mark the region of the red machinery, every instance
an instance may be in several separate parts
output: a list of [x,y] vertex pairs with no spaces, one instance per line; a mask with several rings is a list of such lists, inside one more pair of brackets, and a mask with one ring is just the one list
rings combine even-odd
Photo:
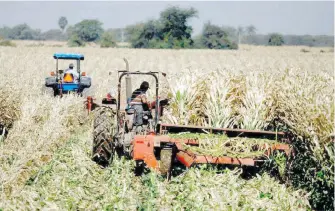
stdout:
[[[158,171],[163,174],[169,174],[174,163],[179,162],[188,167],[194,164],[202,164],[206,163],[219,164],[225,164],[255,166],[258,162],[262,162],[262,158],[237,158],[224,156],[218,157],[199,155],[183,147],[184,144],[196,146],[199,144],[197,140],[191,139],[175,139],[168,136],[167,133],[192,132],[202,132],[206,130],[210,133],[223,133],[229,137],[233,137],[240,136],[244,137],[263,138],[263,137],[276,139],[283,144],[274,144],[271,146],[258,146],[265,150],[264,157],[269,156],[274,150],[284,151],[287,155],[290,153],[289,140],[285,133],[281,132],[259,131],[235,129],[186,126],[166,124],[160,122],[160,118],[163,114],[163,109],[167,104],[167,100],[160,100],[158,96],[159,84],[159,72],[129,72],[127,62],[127,70],[117,72],[119,80],[118,87],[118,99],[113,98],[109,95],[103,99],[101,104],[94,103],[91,97],[88,98],[88,109],[91,110],[98,107],[97,115],[94,122],[93,160],[103,166],[107,166],[112,159],[114,154],[125,155],[132,159],[136,160],[138,164],[143,163],[148,167]],[[150,104],[149,108],[155,111],[153,118],[150,111],[144,114],[147,120],[143,125],[137,126],[132,125],[135,113],[132,109],[121,109],[121,79],[126,76],[126,88],[127,98],[131,97],[131,75],[146,75],[153,76],[156,81],[156,100]]]

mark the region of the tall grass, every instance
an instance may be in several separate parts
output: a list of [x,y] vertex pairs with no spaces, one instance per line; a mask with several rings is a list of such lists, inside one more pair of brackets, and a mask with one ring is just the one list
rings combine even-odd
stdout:
[[[36,48],[0,48],[0,93],[8,93],[0,95],[0,123],[10,126],[9,134],[0,145],[0,208],[7,210],[29,209],[84,210],[116,209],[131,210],[155,208],[159,210],[251,210],[255,209],[278,210],[305,210],[312,206],[321,210],[332,209],[333,198],[331,194],[334,186],[332,143],[328,137],[334,130],[333,121],[334,117],[333,62],[333,54],[300,54],[299,48],[290,48],[242,47],[238,52],[186,50],[182,51],[84,48],[70,48],[47,47]],[[266,174],[245,180],[240,177],[241,170],[227,170],[219,173],[217,169],[199,168],[192,168],[168,182],[153,173],[146,174],[142,177],[136,177],[132,174],[134,162],[124,160],[116,160],[112,167],[102,170],[90,160],[92,139],[91,134],[91,116],[87,116],[83,106],[84,98],[69,96],[60,99],[52,97],[43,87],[45,75],[54,70],[53,52],[82,52],[86,57],[81,66],[82,70],[93,78],[93,84],[88,93],[99,99],[110,91],[115,91],[117,82],[116,69],[124,69],[123,56],[129,60],[131,70],[166,71],[169,84],[160,94],[170,92],[171,104],[164,116],[165,120],[174,123],[257,129],[284,130],[290,131],[294,137],[294,144],[298,153],[288,172],[288,182],[302,190],[285,186]],[[142,79],[134,78],[134,88],[141,83]],[[148,81],[153,88],[153,81]]]

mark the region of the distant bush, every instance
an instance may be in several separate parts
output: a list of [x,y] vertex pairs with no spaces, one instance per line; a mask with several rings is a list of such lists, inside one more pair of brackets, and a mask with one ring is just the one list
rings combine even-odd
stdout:
[[268,45],[273,46],[280,46],[284,44],[284,40],[282,35],[277,33],[273,33],[275,34],[271,34],[268,42]]
[[71,47],[83,47],[85,46],[85,42],[79,38],[79,35],[78,37],[75,33],[74,35],[72,35],[68,41],[68,46]]
[[66,34],[63,34],[61,30],[57,29],[53,29],[49,30],[41,34],[41,39],[46,40],[63,41],[67,40],[67,38]]
[[199,48],[220,49],[238,49],[238,44],[234,42],[232,42],[228,36],[228,33],[224,30],[226,29],[212,24],[207,22],[204,26],[203,30],[201,35],[195,38],[195,41],[194,48]]
[[8,33],[8,37],[9,39],[20,40],[40,40],[41,38],[41,31],[32,29],[26,24],[19,24],[10,29]]
[[303,48],[299,51],[305,53],[311,52],[308,50]]
[[126,27],[126,36],[132,47],[137,48],[165,48],[170,49],[189,48],[193,48],[193,41],[191,37],[192,30],[193,30],[191,26],[188,26],[187,21],[191,18],[196,17],[197,12],[194,8],[186,9],[182,9],[178,7],[173,6],[166,9],[160,13],[160,18],[157,20],[151,20],[144,23],[140,23]]
[[16,44],[12,42],[9,40],[1,40],[0,38],[0,46],[12,47],[16,47]]
[[116,47],[117,45],[113,37],[113,36],[112,32],[104,32],[101,38],[100,45],[101,48],[103,48]]
[[63,45],[59,44],[53,44],[55,45],[51,45],[51,47],[63,47]]
[[99,40],[103,32],[102,24],[100,21],[96,20],[84,20],[76,24],[72,27],[68,29],[71,34],[69,35],[71,36],[75,35],[78,36],[79,39],[85,42],[94,42]]
[[35,43],[27,45],[27,47],[41,47],[45,46],[44,43]]

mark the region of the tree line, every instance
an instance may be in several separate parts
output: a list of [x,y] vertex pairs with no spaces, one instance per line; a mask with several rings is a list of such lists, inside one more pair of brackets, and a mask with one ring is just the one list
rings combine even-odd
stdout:
[[20,24],[13,27],[4,27],[0,28],[0,38],[16,40],[48,40],[67,41],[69,46],[84,46],[88,42],[94,42],[99,43],[101,47],[116,47],[118,42],[128,42],[134,48],[158,48],[171,49],[188,48],[229,49],[238,49],[238,44],[269,45],[277,46],[286,45],[326,46],[334,46],[334,36],[288,35],[283,35],[278,33],[266,34],[268,35],[257,34],[257,28],[252,25],[244,27],[221,26],[215,25],[209,22],[205,23],[200,34],[192,36],[193,29],[188,23],[189,19],[198,17],[198,11],[193,8],[183,9],[172,5],[161,12],[159,18],[133,24],[123,29],[103,29],[103,23],[96,19],[92,20],[87,19],[73,25],[68,25],[68,21],[66,17],[60,17],[58,23],[60,29],[52,29],[42,33],[40,29],[32,29],[28,24]]

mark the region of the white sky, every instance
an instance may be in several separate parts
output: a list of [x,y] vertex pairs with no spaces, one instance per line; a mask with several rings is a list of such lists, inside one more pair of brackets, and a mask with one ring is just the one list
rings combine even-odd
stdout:
[[58,18],[61,16],[67,16],[70,26],[84,19],[98,19],[104,23],[103,28],[119,28],[152,18],[158,18],[161,11],[169,5],[178,5],[184,8],[192,6],[199,11],[198,18],[194,18],[189,22],[193,27],[195,33],[199,33],[204,23],[210,20],[213,24],[222,25],[228,25],[236,27],[240,25],[244,26],[252,24],[257,27],[257,33],[265,34],[273,32],[277,32],[285,34],[294,34],[301,35],[305,34],[316,35],[334,35],[334,1],[320,2],[322,1],[298,1],[294,2],[286,1],[266,1],[250,2],[232,1],[192,2],[188,1],[182,2],[169,2],[165,1],[149,2],[151,1],[143,2],[138,1],[128,2],[123,1],[115,2],[56,2],[24,2],[0,2],[0,26],[12,26],[22,23],[28,23],[31,27],[41,29],[44,31],[54,28],[58,28]]

